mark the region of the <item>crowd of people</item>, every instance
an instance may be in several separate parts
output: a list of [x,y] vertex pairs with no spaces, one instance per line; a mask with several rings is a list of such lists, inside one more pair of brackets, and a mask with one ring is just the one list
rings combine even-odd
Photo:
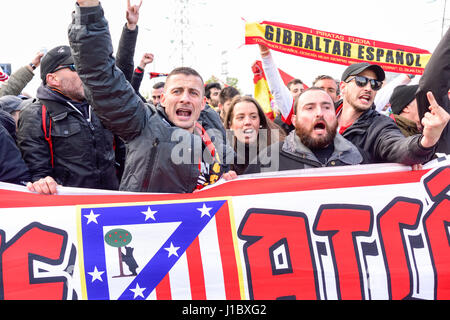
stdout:
[[[115,55],[107,22],[99,0],[77,0],[69,30],[69,45],[57,46],[44,55],[39,52],[30,63],[1,80],[0,100],[0,181],[25,185],[30,191],[46,194],[57,194],[57,185],[73,187],[145,192],[189,193],[197,191],[222,179],[231,180],[243,174],[309,168],[391,162],[419,167],[441,153],[450,154],[450,104],[450,31],[446,33],[432,55],[417,85],[408,85],[413,76],[401,74],[387,83],[384,70],[380,66],[364,62],[348,66],[338,80],[329,75],[318,75],[310,88],[298,78],[284,85],[269,48],[259,45],[262,64],[277,110],[276,116],[269,117],[255,98],[241,94],[237,88],[216,83],[205,84],[201,75],[191,67],[178,67],[171,71],[163,82],[155,83],[148,100],[139,92],[146,66],[153,62],[153,53],[144,54],[138,66],[133,65],[137,38],[140,5],[127,5],[126,20]],[[21,93],[39,67],[42,84],[32,98]]]

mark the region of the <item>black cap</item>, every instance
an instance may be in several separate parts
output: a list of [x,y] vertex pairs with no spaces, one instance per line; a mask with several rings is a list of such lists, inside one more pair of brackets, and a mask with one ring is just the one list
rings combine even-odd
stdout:
[[349,66],[345,70],[342,75],[341,80],[341,81],[345,81],[348,77],[353,75],[357,75],[364,71],[368,69],[373,71],[376,74],[377,80],[382,81],[385,79],[385,73],[383,69],[378,65],[367,63],[369,62],[364,62],[362,63],[356,63]]
[[41,78],[44,84],[46,83],[46,75],[53,72],[58,66],[65,65],[73,64],[74,62],[71,52],[70,46],[59,46],[52,49],[42,58],[40,68]]
[[391,105],[392,112],[395,114],[400,114],[405,107],[414,100],[419,86],[417,85],[401,85],[396,87],[393,92],[390,98],[389,102]]

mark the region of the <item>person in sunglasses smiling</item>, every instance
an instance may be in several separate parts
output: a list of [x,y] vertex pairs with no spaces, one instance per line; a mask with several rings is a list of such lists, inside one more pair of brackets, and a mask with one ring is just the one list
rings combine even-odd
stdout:
[[338,119],[338,131],[345,138],[366,152],[371,162],[377,163],[382,162],[392,162],[410,165],[425,163],[433,157],[436,145],[444,128],[448,122],[450,117],[448,113],[437,104],[432,94],[429,95],[430,111],[427,120],[423,123],[424,129],[423,133],[405,138],[393,120],[375,111],[374,101],[377,91],[382,87],[382,83],[385,78],[385,71],[377,65],[364,62],[350,65],[343,72],[340,85],[342,100],[336,103],[336,112]]

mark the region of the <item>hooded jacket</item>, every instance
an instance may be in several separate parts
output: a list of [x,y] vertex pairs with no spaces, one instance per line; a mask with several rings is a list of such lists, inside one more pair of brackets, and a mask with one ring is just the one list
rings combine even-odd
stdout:
[[301,141],[294,129],[286,138],[283,142],[276,143],[260,153],[257,164],[250,164],[245,172],[246,174],[273,171],[278,171],[324,167],[328,167],[350,165],[354,165],[366,163],[366,159],[356,146],[355,146],[339,134],[336,135],[333,141],[334,147],[334,151],[326,163],[321,163],[310,149],[305,146]]
[[[22,110],[18,124],[17,140],[25,161],[29,167],[33,182],[50,175],[56,182],[64,186],[118,190],[118,181],[116,176],[113,143],[113,135],[105,129],[97,116],[92,112],[90,107],[86,102],[82,103],[72,101],[59,93],[42,84],[38,89],[37,94],[38,100]],[[52,157],[50,147],[44,136],[42,113],[42,104],[47,108],[46,125],[48,132],[51,126],[51,139],[53,150],[54,167],[51,162]]]

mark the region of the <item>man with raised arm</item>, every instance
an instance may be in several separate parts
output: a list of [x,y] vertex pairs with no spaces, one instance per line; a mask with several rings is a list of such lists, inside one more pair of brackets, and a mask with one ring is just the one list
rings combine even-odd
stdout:
[[376,111],[373,104],[376,93],[380,88],[385,77],[384,71],[380,66],[364,62],[350,65],[343,73],[340,86],[342,99],[342,103],[338,104],[336,111],[339,125],[338,131],[355,145],[369,153],[372,162],[395,162],[410,165],[422,163],[429,161],[435,153],[435,147],[438,142],[444,128],[450,119],[450,115],[441,107],[437,104],[431,92],[428,95],[430,110],[422,122],[423,128],[422,134],[418,134],[407,137],[403,135],[392,119],[381,114]]
[[76,5],[72,23],[69,27],[69,41],[73,52],[75,63],[84,86],[87,98],[106,127],[124,140],[127,145],[127,154],[125,168],[120,186],[120,190],[136,191],[182,193],[195,191],[215,182],[229,169],[221,154],[222,147],[218,138],[213,142],[206,131],[197,121],[206,101],[204,94],[204,85],[202,77],[192,68],[183,67],[174,69],[167,77],[161,100],[161,106],[153,107],[144,103],[137,95],[120,70],[115,67],[110,33],[99,0],[78,0]]

